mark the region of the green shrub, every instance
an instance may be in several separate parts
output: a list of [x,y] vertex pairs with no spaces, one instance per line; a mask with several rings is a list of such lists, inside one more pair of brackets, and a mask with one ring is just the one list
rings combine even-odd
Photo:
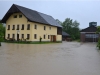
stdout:
[[40,36],[40,41],[41,43],[42,39]]
[[0,45],[1,47],[1,43],[0,41]]
[[100,37],[97,44],[98,49],[100,50]]

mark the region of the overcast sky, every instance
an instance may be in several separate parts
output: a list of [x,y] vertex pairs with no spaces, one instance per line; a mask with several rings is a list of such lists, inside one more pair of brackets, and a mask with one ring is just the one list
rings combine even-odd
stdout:
[[52,16],[53,18],[58,19],[63,22],[65,19],[66,18],[70,18],[74,20],[77,20],[80,24],[80,26],[78,27],[82,28],[80,29],[85,28],[89,26],[89,22],[93,21],[97,22],[98,25],[100,25],[100,0],[96,1],[98,0],[80,0],[82,1],[78,0],[64,0],[62,1],[58,0],[60,1],[55,0],[49,1],[51,0],[47,0],[43,1],[45,0],[30,1],[26,1],[22,0],[24,1],[12,0],[14,1],[0,1],[0,19],[4,18],[3,17],[12,5],[13,4],[21,5],[22,6],[38,11]]

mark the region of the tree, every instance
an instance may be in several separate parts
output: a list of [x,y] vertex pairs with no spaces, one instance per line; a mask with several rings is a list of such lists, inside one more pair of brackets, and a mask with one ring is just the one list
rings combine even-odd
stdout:
[[62,27],[63,31],[64,31],[70,34],[71,35],[72,22],[72,19],[68,18],[67,17],[63,23],[62,22]]
[[97,26],[97,30],[96,33],[100,33],[100,26]]
[[[98,40],[97,46],[99,49],[100,51],[100,37]],[[98,26],[97,29],[96,33],[99,34],[100,32],[100,26]]]
[[75,20],[72,24],[72,28],[73,26],[72,30],[73,34],[75,38],[75,39],[79,39],[80,37],[80,33],[79,26],[80,24]]
[[60,20],[56,19],[57,22],[61,25],[62,25],[62,22]]
[[78,33],[80,33],[79,30],[79,24],[75,19],[74,23],[73,20],[69,18],[66,18],[64,22],[62,23],[62,27],[63,31],[64,31],[70,35],[73,40],[78,39],[79,39],[80,34]]
[[5,33],[5,26],[4,28],[2,23],[0,23],[0,47],[1,45],[1,41],[3,41]]

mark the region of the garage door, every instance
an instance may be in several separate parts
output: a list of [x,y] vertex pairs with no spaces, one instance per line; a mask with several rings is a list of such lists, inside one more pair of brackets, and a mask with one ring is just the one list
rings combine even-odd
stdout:
[[99,35],[97,34],[85,34],[85,41],[88,42],[97,42],[99,37]]

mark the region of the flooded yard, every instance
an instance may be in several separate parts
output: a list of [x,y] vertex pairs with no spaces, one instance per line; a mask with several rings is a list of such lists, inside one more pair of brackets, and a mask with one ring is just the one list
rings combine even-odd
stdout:
[[16,44],[6,43],[2,43],[2,46],[0,48],[0,75],[100,75],[100,51],[96,49],[96,43],[86,43],[82,44],[75,42],[62,42],[64,43],[50,44]]

